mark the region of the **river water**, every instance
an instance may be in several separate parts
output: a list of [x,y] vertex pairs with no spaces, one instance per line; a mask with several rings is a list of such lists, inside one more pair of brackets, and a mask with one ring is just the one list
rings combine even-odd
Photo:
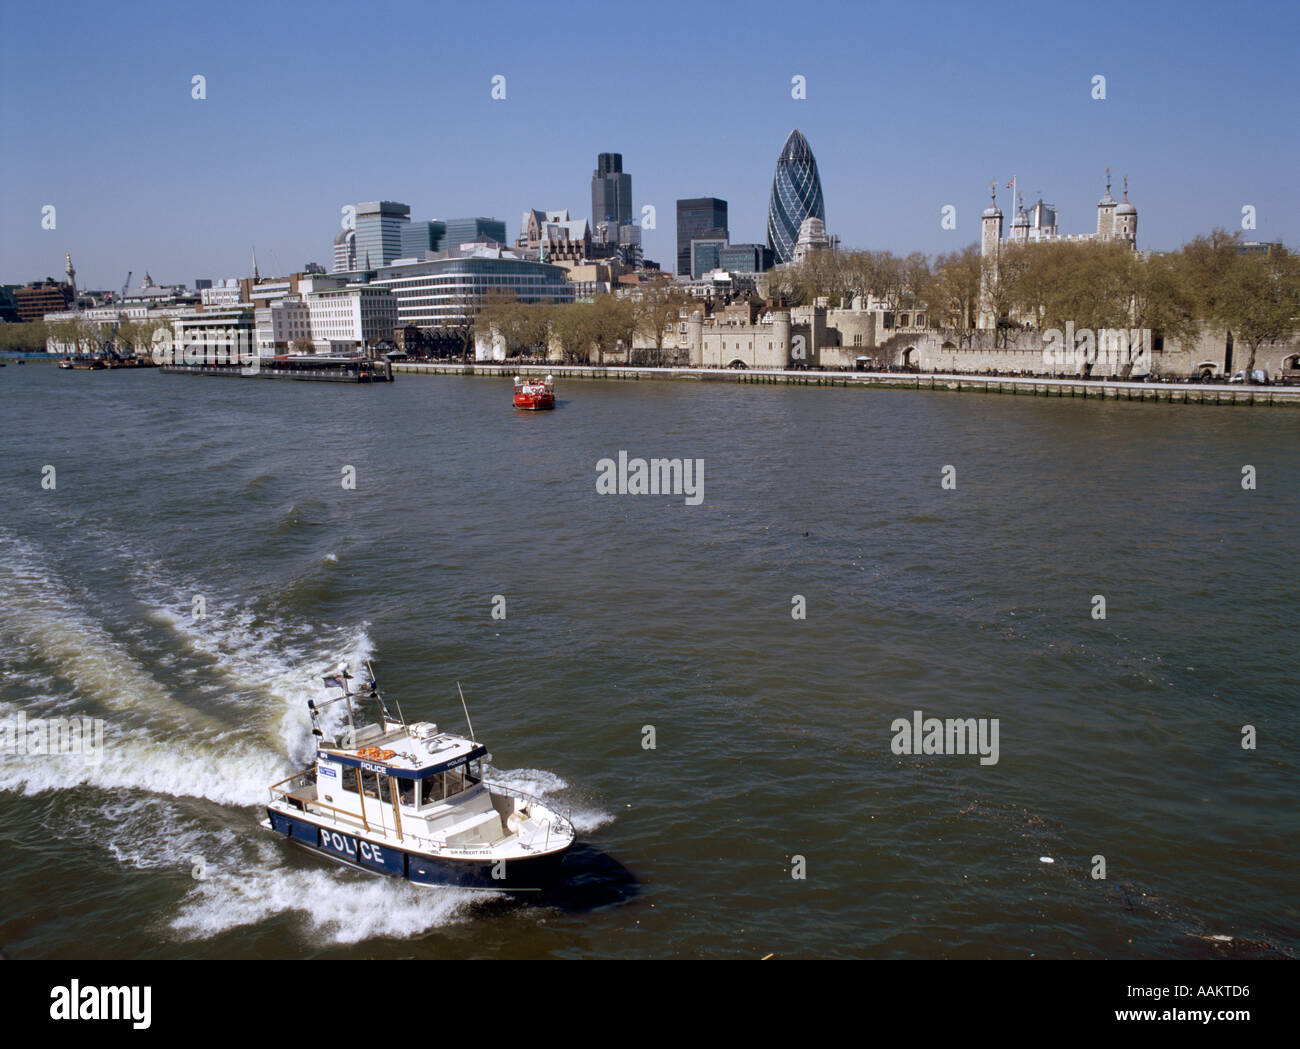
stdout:
[[[514,413],[508,381],[402,375],[393,386],[364,387],[121,372],[66,372],[36,364],[0,371],[0,719],[87,715],[106,724],[101,755],[0,753],[0,947],[11,957],[1133,957],[1294,956],[1300,949],[1296,651],[1300,412],[962,394],[659,382],[561,382],[556,412]],[[367,657],[406,715],[463,731],[458,680],[496,778],[570,811],[580,834],[560,890],[532,901],[409,886],[335,866],[260,829],[267,786],[303,766],[311,748],[305,700],[325,696],[321,673]],[[703,460],[703,497],[598,493],[598,462],[626,455]],[[924,717],[998,719],[998,754],[896,754],[894,723]]]

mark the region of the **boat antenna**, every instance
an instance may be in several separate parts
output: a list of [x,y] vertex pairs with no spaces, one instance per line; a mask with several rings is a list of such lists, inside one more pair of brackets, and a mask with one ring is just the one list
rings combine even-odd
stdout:
[[470,739],[474,740],[474,734],[467,707],[459,681],[457,683],[458,690],[469,729]]

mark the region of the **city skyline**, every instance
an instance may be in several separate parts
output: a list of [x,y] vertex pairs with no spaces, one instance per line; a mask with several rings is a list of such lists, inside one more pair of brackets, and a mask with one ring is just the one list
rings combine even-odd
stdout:
[[[1106,167],[1127,176],[1143,210],[1141,248],[1170,249],[1212,228],[1240,229],[1243,207],[1254,207],[1257,225],[1244,236],[1294,244],[1300,231],[1300,199],[1291,175],[1300,167],[1293,107],[1297,76],[1288,56],[1300,15],[1260,5],[1241,9],[1252,60],[1242,71],[1219,74],[1222,25],[1208,9],[1168,4],[1105,19],[1083,4],[1057,17],[1049,34],[1037,20],[1006,18],[987,44],[987,14],[946,7],[864,15],[849,7],[825,5],[782,37],[789,57],[739,69],[730,84],[745,120],[698,121],[694,89],[665,77],[646,92],[580,95],[580,83],[549,67],[538,47],[516,47],[528,34],[506,17],[490,24],[497,47],[446,54],[441,72],[383,72],[359,91],[314,97],[313,50],[334,46],[347,7],[323,5],[321,19],[259,12],[255,37],[239,51],[240,4],[198,35],[187,13],[130,10],[92,29],[83,4],[7,13],[1,56],[6,104],[0,128],[9,147],[0,163],[0,282],[19,283],[60,274],[65,252],[76,258],[82,288],[118,288],[128,268],[167,283],[242,275],[255,246],[264,272],[288,273],[315,261],[328,269],[343,204],[377,200],[409,202],[414,217],[473,215],[503,218],[512,241],[518,214],[527,207],[562,208],[586,218],[593,158],[615,151],[634,175],[633,217],[654,206],[656,226],[643,232],[645,256],[675,270],[675,201],[706,193],[729,201],[732,242],[762,243],[774,160],[792,127],[814,145],[826,197],[834,201],[829,228],[846,247],[938,254],[976,243],[989,181],[1016,178],[1028,204],[1040,195],[1058,207],[1064,230],[1087,230]],[[673,18],[619,14],[648,57],[673,33]],[[720,41],[716,58],[734,62],[764,41],[758,17]],[[457,10],[437,16],[440,36],[489,31],[483,16]],[[27,46],[57,22],[60,66],[84,72],[76,78],[50,77],[47,49]],[[348,29],[347,47],[364,56],[380,46],[380,30],[364,22]],[[915,40],[927,59],[888,48],[861,49],[865,37]],[[555,121],[557,85],[592,112]],[[415,30],[435,24],[420,10],[394,6],[388,15]],[[127,104],[148,102],[147,134]],[[57,207],[56,229],[41,229],[42,207]],[[1094,76],[1107,76],[1105,99],[1090,97]],[[1125,45],[1139,40],[1145,60],[1135,66]],[[956,208],[955,229],[941,227],[941,210]],[[205,98],[193,98],[192,76],[202,75]],[[495,76],[504,76],[504,98],[492,98]],[[575,39],[593,34],[574,18]]]

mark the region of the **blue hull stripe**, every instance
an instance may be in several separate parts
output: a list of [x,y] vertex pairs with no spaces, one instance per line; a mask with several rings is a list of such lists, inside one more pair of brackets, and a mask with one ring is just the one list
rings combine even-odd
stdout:
[[502,890],[539,889],[552,877],[563,859],[564,851],[533,857],[505,861],[505,878],[492,877],[495,861],[488,859],[456,859],[413,854],[387,844],[374,843],[358,836],[322,826],[269,808],[268,816],[275,831],[333,860],[356,868],[406,879],[416,884],[445,885]]

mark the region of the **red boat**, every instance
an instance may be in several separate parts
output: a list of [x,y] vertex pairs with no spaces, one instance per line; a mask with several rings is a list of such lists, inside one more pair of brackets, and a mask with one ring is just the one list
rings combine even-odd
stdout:
[[518,409],[534,410],[553,409],[556,402],[553,376],[548,375],[544,380],[518,377],[514,377],[514,407]]

